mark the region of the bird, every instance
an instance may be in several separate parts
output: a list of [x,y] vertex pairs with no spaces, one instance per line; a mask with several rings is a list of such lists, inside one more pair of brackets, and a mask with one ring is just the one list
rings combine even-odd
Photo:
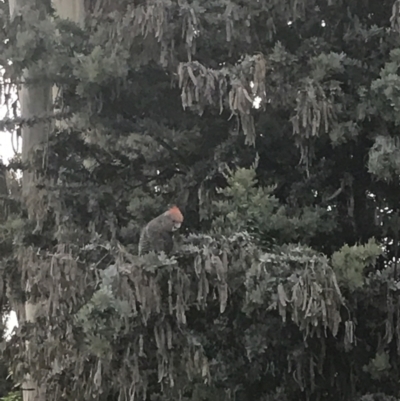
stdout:
[[163,252],[168,255],[172,252],[174,243],[173,240],[173,233],[181,227],[184,218],[179,208],[174,205],[165,212],[152,220],[142,229],[140,236],[138,249],[139,257],[153,251],[157,253]]

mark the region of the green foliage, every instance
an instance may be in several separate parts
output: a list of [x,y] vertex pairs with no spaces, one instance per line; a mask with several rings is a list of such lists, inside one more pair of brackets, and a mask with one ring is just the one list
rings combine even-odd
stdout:
[[4,397],[0,398],[1,401],[22,401],[22,394],[19,392],[11,392]]
[[370,172],[374,174],[378,178],[382,180],[390,181],[400,172],[399,155],[400,151],[397,138],[393,138],[381,136],[377,136],[374,145],[370,151],[368,168]]
[[311,239],[319,234],[332,230],[334,222],[327,211],[317,207],[308,207],[292,210],[281,203],[273,193],[276,187],[270,186],[265,188],[259,187],[255,168],[239,168],[234,171],[229,171],[225,177],[227,182],[225,187],[218,190],[221,200],[215,202],[215,216],[213,225],[216,232],[225,232],[229,230],[233,232],[247,231],[253,235],[259,244],[279,244],[300,241],[304,243],[309,243]]
[[382,393],[378,393],[374,394],[368,394],[361,397],[360,397],[359,401],[398,401],[398,398],[390,396],[388,396]]
[[370,239],[366,245],[357,245],[350,247],[346,244],[338,251],[332,255],[332,266],[340,282],[345,286],[347,286],[353,290],[363,286],[366,281],[365,269],[376,264],[376,260],[383,252],[382,247],[376,243],[375,239]]
[[[11,393],[12,386],[13,384],[10,378],[10,373],[8,360],[4,358],[0,358],[0,397],[5,397],[4,399],[8,400],[9,399],[13,400],[19,393]],[[1,338],[4,342],[4,323],[2,323],[1,328]],[[21,398],[17,398],[18,400]]]
[[382,351],[377,353],[375,357],[371,360],[368,365],[364,366],[364,370],[370,374],[373,379],[379,379],[383,376],[387,376],[391,367],[390,362],[390,358],[388,353]]
[[277,309],[284,322],[286,321],[288,312],[293,320],[300,328],[306,338],[316,334],[319,338],[328,328],[336,337],[341,319],[340,310],[343,300],[335,276],[325,257],[318,255],[309,248],[288,246],[281,249],[279,253],[265,254],[260,257],[260,263],[254,265],[247,271],[245,284],[247,292],[244,308],[247,313],[253,313],[261,306],[260,315],[267,304],[269,310]]

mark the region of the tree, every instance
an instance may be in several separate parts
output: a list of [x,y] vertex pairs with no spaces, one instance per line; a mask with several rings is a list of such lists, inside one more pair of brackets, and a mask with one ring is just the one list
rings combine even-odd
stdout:
[[[3,397],[10,393],[11,389],[12,389],[12,383],[9,377],[8,365],[5,360],[0,360],[0,397]],[[2,337],[4,336],[4,332],[2,329]]]
[[[155,399],[199,399],[320,400],[389,399],[399,397],[399,313],[397,271],[398,249],[398,173],[397,104],[399,31],[397,1],[376,3],[304,1],[300,2],[228,1],[109,1],[86,2],[85,28],[56,16],[47,1],[21,8],[21,16],[10,20],[5,12],[1,54],[5,83],[17,85],[26,68],[30,71],[24,85],[57,86],[54,108],[46,115],[24,116],[2,122],[5,128],[27,127],[46,121],[61,120],[21,166],[35,178],[35,188],[3,222],[6,246],[2,256],[9,303],[30,301],[41,306],[35,320],[23,322],[5,352],[19,381],[28,373],[44,387],[42,398],[71,399],[126,400],[136,396]],[[136,257],[139,228],[174,202],[184,212],[186,229],[174,258],[160,256]]]

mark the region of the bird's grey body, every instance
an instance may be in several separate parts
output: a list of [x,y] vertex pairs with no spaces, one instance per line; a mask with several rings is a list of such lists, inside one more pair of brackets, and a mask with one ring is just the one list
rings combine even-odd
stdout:
[[173,236],[172,232],[159,231],[151,227],[151,225],[148,225],[142,230],[139,243],[139,256],[153,251],[157,253],[164,251],[167,254],[171,253],[173,249]]
[[143,229],[140,236],[139,245],[139,256],[140,256],[153,251],[157,253],[164,252],[168,255],[173,251],[174,242],[173,239],[173,232],[179,228],[183,220],[183,216],[177,207],[173,207],[166,212],[150,221]]

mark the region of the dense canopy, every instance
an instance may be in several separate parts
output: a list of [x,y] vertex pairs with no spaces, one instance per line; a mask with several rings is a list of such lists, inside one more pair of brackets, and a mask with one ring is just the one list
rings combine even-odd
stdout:
[[[0,262],[3,313],[29,302],[40,306],[34,320],[25,319],[20,311],[20,325],[3,349],[14,383],[23,385],[26,372],[45,389],[46,400],[225,400],[288,401],[301,400],[392,401],[400,399],[400,306],[398,272],[400,221],[400,1],[316,0],[86,0],[84,26],[59,17],[48,0],[20,1],[23,5],[10,17],[8,1],[0,2],[0,64],[4,70],[2,96],[10,115],[0,123],[2,130],[16,131],[40,124],[47,129],[40,145],[29,147],[29,156],[17,157],[7,167],[7,188],[1,187]],[[136,256],[140,228],[172,204],[178,205],[185,217],[174,255]],[[53,108],[40,115],[19,114],[18,104],[9,99],[22,82],[28,87],[56,88]],[[17,168],[34,179],[29,187],[18,179]]]

